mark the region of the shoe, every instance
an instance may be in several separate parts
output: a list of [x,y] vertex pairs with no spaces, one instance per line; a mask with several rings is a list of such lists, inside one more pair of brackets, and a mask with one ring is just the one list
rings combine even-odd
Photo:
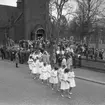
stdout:
[[36,77],[33,78],[36,79]]
[[69,99],[72,99],[70,98],[72,97],[68,96]]
[[71,91],[69,94],[72,95]]
[[65,96],[61,94],[62,98],[63,97]]

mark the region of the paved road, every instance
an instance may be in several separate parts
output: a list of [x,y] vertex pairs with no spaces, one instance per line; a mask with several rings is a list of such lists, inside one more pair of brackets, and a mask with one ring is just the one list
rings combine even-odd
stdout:
[[5,61],[0,61],[0,105],[105,105],[105,86],[94,83],[93,83],[86,81],[76,79],[77,86],[73,91],[72,99],[62,98],[58,92],[54,91],[52,91],[50,87],[47,86],[40,83],[40,81],[36,80],[36,81],[32,79],[28,72],[28,69],[26,65],[20,65],[20,68],[17,69],[13,63]]

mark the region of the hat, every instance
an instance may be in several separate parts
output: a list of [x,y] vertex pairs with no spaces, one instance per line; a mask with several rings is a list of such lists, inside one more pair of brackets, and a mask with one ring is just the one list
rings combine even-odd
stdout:
[[65,66],[67,65],[62,65],[63,68],[67,67]]
[[44,62],[44,66],[46,66],[46,64],[48,63]]
[[55,65],[54,68],[56,70],[58,70],[58,65]]
[[68,73],[69,71],[69,69],[67,67],[64,71],[64,73]]
[[55,63],[54,68],[58,68],[58,65],[56,64]]

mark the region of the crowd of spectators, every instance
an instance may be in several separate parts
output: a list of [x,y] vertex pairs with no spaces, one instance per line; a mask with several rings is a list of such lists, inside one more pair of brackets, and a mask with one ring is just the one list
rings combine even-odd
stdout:
[[27,62],[29,55],[31,52],[39,48],[39,49],[44,50],[44,49],[48,50],[49,54],[50,52],[51,57],[51,61],[54,62],[56,61],[54,60],[61,61],[57,58],[62,59],[62,56],[57,57],[59,56],[55,52],[59,50],[62,54],[67,56],[67,51],[68,51],[72,54],[73,64],[75,68],[76,62],[77,61],[79,60],[79,65],[81,65],[81,59],[85,59],[89,60],[90,59],[96,61],[100,61],[101,59],[101,61],[105,60],[105,53],[104,49],[97,49],[90,47],[89,47],[85,44],[78,43],[75,41],[70,39],[62,38],[64,39],[54,40],[56,39],[52,40],[46,40],[48,41],[41,39],[43,40],[38,40],[33,42],[27,46],[27,44],[23,43],[19,44],[21,43],[18,44],[19,46],[15,48],[14,46],[10,47],[9,47],[2,45],[0,48],[0,52],[2,59],[7,59],[13,61],[15,60],[15,56],[16,52],[18,52],[19,58],[19,63],[21,63],[22,64]]
[[74,55],[78,56],[79,54],[81,57],[81,58],[89,60],[100,61],[104,61],[105,59],[105,50],[103,49],[97,49],[93,47],[89,46],[87,46],[84,42],[83,44],[79,43],[75,42],[77,41],[72,41],[69,39],[63,38],[65,39],[60,39],[58,43],[54,42],[57,44],[55,44],[56,48],[58,45],[61,49],[61,51],[63,47],[63,49],[67,48],[71,48],[73,51]]

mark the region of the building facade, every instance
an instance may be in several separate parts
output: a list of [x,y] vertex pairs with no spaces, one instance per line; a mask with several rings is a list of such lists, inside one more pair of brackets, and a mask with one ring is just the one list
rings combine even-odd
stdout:
[[5,40],[5,36],[7,36],[14,40],[14,41],[18,42],[18,41],[23,39],[30,40],[34,40],[36,37],[36,30],[41,29],[43,29],[45,31],[47,26],[46,25],[47,20],[48,16],[48,8],[49,0],[17,0],[17,7],[14,7],[2,5],[0,7],[0,14],[1,12],[0,20],[2,16],[2,22],[0,22],[0,34],[2,38],[1,37],[0,43],[3,40]]
[[36,31],[36,29],[37,31],[39,27],[40,28],[46,30],[47,20],[48,14],[47,10],[48,12],[48,8],[49,0],[24,0],[24,25],[25,31],[24,29],[25,33],[25,39],[35,39]]

